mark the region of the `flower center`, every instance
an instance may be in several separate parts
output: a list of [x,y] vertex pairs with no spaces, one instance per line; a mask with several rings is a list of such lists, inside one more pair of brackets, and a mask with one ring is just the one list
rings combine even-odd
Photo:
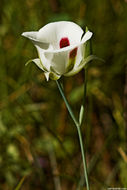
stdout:
[[70,45],[69,39],[66,37],[65,37],[61,39],[59,44],[60,48],[62,48],[66,47]]

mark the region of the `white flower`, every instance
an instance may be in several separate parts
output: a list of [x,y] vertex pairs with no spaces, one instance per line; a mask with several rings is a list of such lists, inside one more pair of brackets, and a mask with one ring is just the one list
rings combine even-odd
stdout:
[[39,31],[26,32],[22,33],[22,36],[24,36],[30,39],[34,44],[37,49],[39,57],[39,58],[31,60],[39,67],[39,68],[43,70],[47,80],[50,78],[51,79],[55,80],[59,79],[62,75],[66,76],[70,76],[75,74],[79,72],[85,65],[86,63],[92,59],[92,57],[88,59],[86,58],[85,60],[85,42],[91,38],[92,34],[92,32],[88,31],[83,35],[83,31],[80,26],[72,22],[64,21],[59,21],[61,22],[56,22],[50,23],[41,28]]

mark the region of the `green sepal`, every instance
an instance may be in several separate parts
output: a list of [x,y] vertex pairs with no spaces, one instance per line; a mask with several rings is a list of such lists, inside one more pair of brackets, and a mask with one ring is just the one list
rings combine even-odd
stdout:
[[26,67],[29,63],[33,62],[33,59],[28,60],[25,64]]
[[55,74],[57,73],[51,72],[49,74],[49,78],[52,80],[57,80],[62,76]]
[[60,75],[59,75],[53,72],[44,72],[44,74],[46,78],[47,81],[49,81],[49,79],[53,80],[57,80],[62,76]]
[[104,61],[104,60],[94,55],[91,55],[89,56],[82,61],[79,65],[79,66],[76,67],[76,68],[69,72],[63,75],[68,76],[72,76],[76,74],[82,70],[86,65],[87,63],[93,60],[97,60],[105,62]]
[[33,62],[42,70],[46,72],[47,72],[47,70],[43,64],[42,63],[40,59],[38,58],[34,59],[32,59],[28,61],[25,65],[26,67],[29,63]]

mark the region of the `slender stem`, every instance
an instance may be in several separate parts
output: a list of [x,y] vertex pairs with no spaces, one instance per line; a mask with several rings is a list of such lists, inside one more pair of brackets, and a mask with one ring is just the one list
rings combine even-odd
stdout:
[[85,68],[84,70],[84,93],[83,100],[83,104],[86,105],[85,99],[86,101],[86,96],[87,82],[87,72]]
[[81,151],[83,163],[84,170],[84,174],[86,182],[87,190],[90,190],[88,178],[87,166],[86,161],[85,154],[84,150],[82,137],[80,128],[80,124],[79,123],[75,117],[73,112],[65,96],[61,85],[57,79],[56,81],[57,85],[63,99],[65,103],[70,115],[72,118],[72,119],[74,122],[78,132],[79,139]]
[[63,99],[70,114],[76,126],[80,125],[79,124],[75,117],[71,108],[65,96],[61,85],[57,79],[56,81],[57,85]]

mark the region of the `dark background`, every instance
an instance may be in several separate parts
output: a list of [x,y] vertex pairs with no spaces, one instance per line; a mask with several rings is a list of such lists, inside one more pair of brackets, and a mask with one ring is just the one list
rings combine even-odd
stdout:
[[[92,38],[92,43],[93,53],[99,57],[103,58],[105,62],[94,61],[90,63],[87,69],[87,84],[86,113],[84,122],[82,127],[82,131],[87,158],[89,174],[89,178],[92,190],[105,189],[108,187],[127,187],[127,175],[126,134],[127,128],[126,124],[127,110],[127,82],[125,79],[125,74],[127,55],[127,0],[75,0],[71,1],[65,0],[0,0],[0,189],[9,190],[14,190],[18,183],[25,177],[21,190],[52,190],[50,189],[62,190],[72,189],[73,190],[82,189],[83,180],[83,171],[79,143],[76,129],[69,115],[62,99],[59,93],[55,81],[46,82],[45,78],[42,72],[32,63],[25,67],[25,63],[30,59],[38,57],[35,47],[26,39],[20,36],[22,32],[27,31],[37,30],[46,24],[53,21],[64,20],[74,21],[78,24],[85,30],[86,25],[95,34]],[[63,78],[66,95],[76,115],[78,114],[83,97],[83,87],[84,75],[82,71],[73,77]],[[61,184],[61,189],[58,185]]]

